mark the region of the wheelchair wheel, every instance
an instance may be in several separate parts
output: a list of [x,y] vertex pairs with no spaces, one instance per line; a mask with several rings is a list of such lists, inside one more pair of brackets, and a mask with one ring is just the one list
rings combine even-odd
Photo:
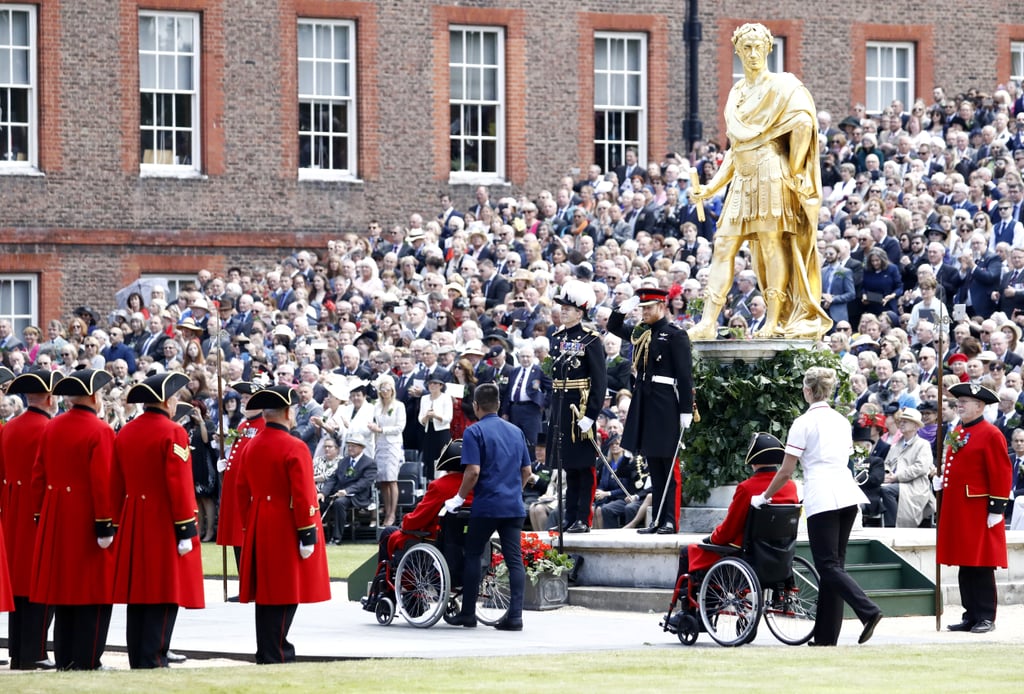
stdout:
[[759,582],[750,566],[744,561],[730,557],[721,560],[709,569],[701,585],[698,598],[700,617],[705,629],[714,641],[723,646],[731,647],[747,643],[755,632],[761,612],[761,594]]
[[681,644],[688,646],[693,645],[697,641],[700,629],[700,625],[696,616],[689,613],[682,613],[679,618],[677,626],[677,636]]
[[476,614],[479,621],[484,625],[493,626],[506,616],[510,605],[510,590],[508,572],[504,565],[504,559],[495,561],[500,554],[500,546],[492,539],[489,553],[485,552],[483,559],[485,564],[481,569],[481,577],[476,605]]
[[819,590],[819,576],[813,566],[804,558],[796,556],[793,562],[792,585],[779,586],[764,589],[764,617],[771,632],[780,641],[789,645],[801,645],[809,641],[813,634]]
[[408,548],[397,567],[394,581],[398,611],[408,623],[416,627],[425,628],[434,625],[442,616],[448,604],[450,591],[450,576],[446,562],[440,551],[431,544],[421,543]]
[[385,596],[379,598],[373,612],[379,625],[386,626],[391,624],[395,615],[395,602],[390,598]]
[[445,622],[450,625],[453,624],[451,620],[459,615],[461,611],[461,596],[452,595],[448,601],[442,616]]

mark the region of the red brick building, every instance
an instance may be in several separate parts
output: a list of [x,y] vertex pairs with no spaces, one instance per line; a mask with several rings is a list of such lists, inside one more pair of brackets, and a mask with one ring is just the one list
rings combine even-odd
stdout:
[[[372,216],[385,224],[404,222],[412,211],[435,217],[439,192],[450,192],[458,207],[469,206],[475,186],[488,184],[495,195],[536,193],[572,170],[620,163],[624,146],[638,145],[643,161],[685,148],[681,125],[690,112],[684,25],[691,0],[655,0],[631,5],[609,0],[370,1],[314,0],[0,0],[0,314],[22,325],[65,316],[79,302],[110,311],[114,291],[142,274],[191,275],[204,266],[220,272],[232,264],[268,264],[297,248],[321,249],[333,233],[362,228]],[[699,115],[708,138],[720,132],[720,112],[733,77],[731,31],[743,21],[763,21],[777,36],[776,66],[796,74],[807,84],[819,105],[842,117],[856,101],[872,106],[897,94],[929,100],[935,83],[954,93],[974,86],[987,90],[1024,72],[1024,2],[873,2],[832,6],[789,0],[699,1]]]

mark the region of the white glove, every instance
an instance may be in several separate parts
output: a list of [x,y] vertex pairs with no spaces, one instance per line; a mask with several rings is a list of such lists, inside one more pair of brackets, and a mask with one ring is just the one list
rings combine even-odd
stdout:
[[1005,523],[1005,517],[1001,514],[989,513],[987,517],[987,527],[990,528],[996,527],[995,526],[1000,523]]
[[752,497],[750,503],[751,507],[755,508],[759,508],[770,501],[763,494],[759,494]]
[[101,537],[97,538],[97,542],[98,546],[102,549],[106,549],[110,547],[113,541],[113,536],[109,536],[105,537]]
[[454,512],[463,506],[465,499],[457,494],[446,501],[445,501],[444,505],[445,509],[449,512]]
[[312,555],[315,549],[315,545],[306,545],[299,542],[299,553],[302,560],[306,559]]
[[225,458],[220,458],[217,462],[217,472],[221,473],[225,472],[227,468],[227,462]]
[[589,431],[594,424],[594,420],[593,420],[586,416],[584,416],[578,420],[578,426],[581,431],[585,433]]
[[177,544],[177,549],[179,556],[183,556],[193,550],[193,546],[191,540],[192,538],[180,540]]
[[693,419],[693,415],[691,414],[684,413],[680,415],[680,427],[683,432],[690,427],[692,423]]
[[635,296],[632,296],[621,303],[617,310],[623,314],[628,314],[634,310],[639,305],[640,301],[639,297]]

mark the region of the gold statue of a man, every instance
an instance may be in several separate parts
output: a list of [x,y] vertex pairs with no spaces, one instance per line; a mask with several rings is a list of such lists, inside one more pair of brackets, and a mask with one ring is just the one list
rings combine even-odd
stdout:
[[724,114],[730,147],[717,174],[705,185],[691,189],[690,196],[699,201],[707,200],[726,185],[730,185],[718,223],[702,320],[688,331],[692,339],[715,339],[717,332],[717,321],[732,283],[735,255],[744,241],[749,242],[753,265],[767,308],[765,323],[754,337],[819,338],[832,324],[820,305],[821,289],[820,264],[816,247],[817,220],[822,198],[815,106],[807,89],[790,73],[770,73],[765,62],[774,42],[770,31],[761,24],[744,24],[735,31],[731,40],[743,65],[744,77],[730,90]]

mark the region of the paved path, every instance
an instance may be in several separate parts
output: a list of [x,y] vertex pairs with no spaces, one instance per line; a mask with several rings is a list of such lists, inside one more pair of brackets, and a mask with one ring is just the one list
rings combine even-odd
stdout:
[[[327,603],[300,606],[290,636],[300,656],[331,659],[385,657],[507,656],[512,642],[517,655],[654,648],[683,649],[675,637],[659,629],[660,615],[601,611],[571,606],[547,612],[526,612],[523,633],[505,633],[483,626],[473,629],[451,627],[441,622],[428,630],[411,627],[398,617],[390,627],[379,626],[372,615],[346,599],[345,583],[333,583],[334,599]],[[212,667],[251,662],[255,646],[252,605],[223,602],[220,581],[206,581],[208,608],[180,611],[171,648],[191,656],[184,667]],[[945,644],[990,642],[1020,644],[1024,641],[1024,606],[1000,607],[997,631],[984,635],[936,632],[934,617],[886,618],[880,623],[870,646]],[[106,665],[120,669],[129,667],[122,651],[125,644],[125,607],[115,606],[108,644],[112,650],[103,658]],[[855,619],[844,624],[840,645],[854,647],[861,628]],[[761,628],[753,647],[780,646],[766,628]],[[960,609],[954,606],[949,608],[942,624],[959,621]],[[693,648],[719,648],[704,633]],[[0,634],[6,635],[6,615],[0,615]]]

